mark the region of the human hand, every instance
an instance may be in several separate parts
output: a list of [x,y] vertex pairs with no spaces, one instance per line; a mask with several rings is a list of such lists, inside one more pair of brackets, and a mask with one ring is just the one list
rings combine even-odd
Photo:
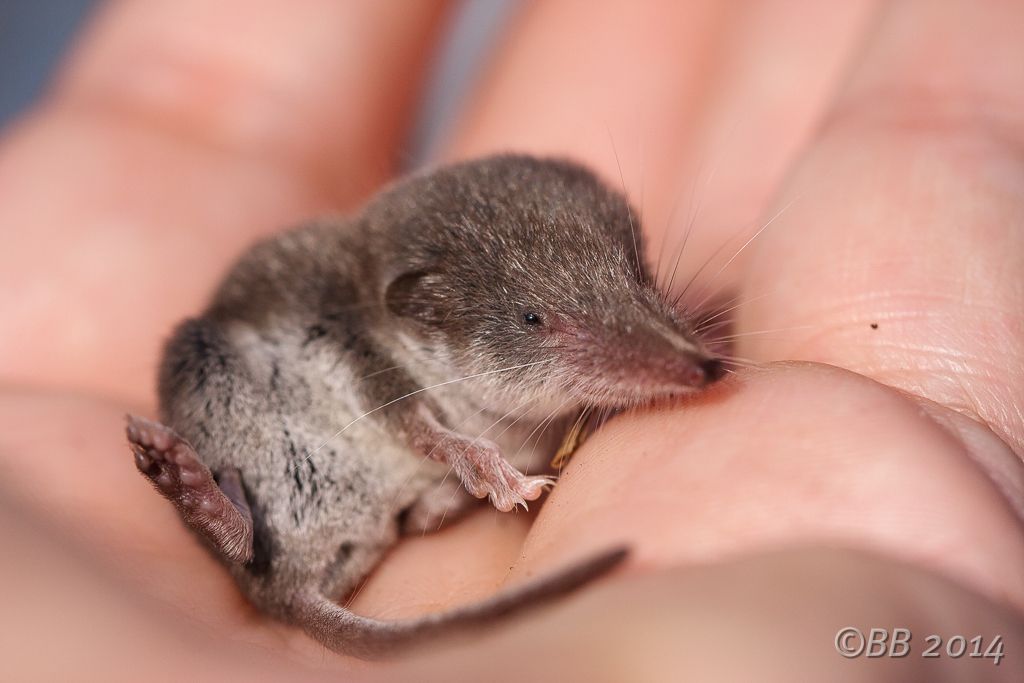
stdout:
[[[663,276],[693,212],[698,215],[672,287],[684,285],[723,242],[739,248],[763,219],[788,206],[721,274],[716,260],[687,292],[699,300],[720,286],[741,288],[736,354],[760,362],[794,359],[811,362],[739,370],[734,380],[677,410],[619,417],[577,453],[537,520],[487,511],[435,536],[406,542],[381,566],[352,604],[358,612],[396,618],[483,597],[511,576],[539,572],[624,539],[637,549],[631,572],[654,572],[726,599],[729,584],[669,568],[764,561],[756,553],[798,545],[851,546],[880,554],[898,580],[907,561],[955,582],[934,584],[927,600],[950,605],[947,628],[959,628],[970,604],[992,625],[1024,604],[1024,550],[1020,539],[1022,420],[1021,172],[1017,156],[1023,53],[1015,32],[1024,16],[1014,3],[905,2],[876,11],[872,3],[816,4],[779,1],[740,7],[707,2],[638,5],[538,3],[525,11],[476,92],[446,154],[459,158],[504,149],[572,155],[626,188],[643,211],[652,262],[666,239]],[[152,414],[152,380],[160,341],[176,320],[198,309],[231,258],[255,237],[327,209],[349,207],[392,172],[421,60],[439,15],[435,5],[305,3],[291,8],[227,2],[114,3],[83,44],[51,99],[8,136],[0,157],[0,221],[20,231],[1,258],[9,330],[0,343],[6,389],[1,404],[4,481],[59,526],[87,542],[126,591],[151,595],[230,640],[250,641],[316,666],[326,655],[302,635],[252,612],[222,571],[183,529],[172,511],[135,473],[119,427],[126,408]],[[793,575],[818,567],[824,578],[886,591],[885,574],[854,558],[852,579],[812,553],[787,558]],[[806,598],[780,581],[778,591],[817,615],[843,614],[827,590]],[[585,599],[606,599],[605,614],[630,614],[630,578]],[[536,616],[536,624],[572,623],[572,605]],[[834,634],[822,633],[820,642],[788,642],[793,651],[819,655]],[[622,637],[622,651],[593,654],[628,659],[645,651]],[[602,629],[629,636],[629,620],[612,618]],[[917,594],[888,617],[910,619]],[[752,656],[748,665],[763,679],[776,673]],[[854,671],[837,655],[822,665]]]

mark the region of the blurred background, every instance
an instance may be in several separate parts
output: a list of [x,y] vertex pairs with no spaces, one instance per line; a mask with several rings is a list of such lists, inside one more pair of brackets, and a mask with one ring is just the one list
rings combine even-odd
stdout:
[[[102,0],[0,0],[0,128],[4,127],[43,93],[54,70],[60,66],[62,56],[71,45],[76,33],[88,21],[89,15],[102,4]],[[407,147],[406,163],[414,163],[427,157],[445,130],[446,122],[452,121],[460,99],[470,86],[496,35],[516,4],[514,0],[475,0],[463,3],[452,13],[446,36],[436,54],[418,118]]]
[[15,116],[26,108],[42,91],[50,75],[77,29],[97,2],[90,0],[0,0],[0,126],[6,125]]

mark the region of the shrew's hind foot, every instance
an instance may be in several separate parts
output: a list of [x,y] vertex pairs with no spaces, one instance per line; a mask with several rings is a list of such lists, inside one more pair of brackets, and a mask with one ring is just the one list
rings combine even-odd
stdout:
[[187,524],[212,544],[216,550],[233,563],[247,563],[253,558],[253,529],[251,513],[241,483],[238,471],[234,469],[223,471],[219,486],[208,468],[199,459],[192,447],[172,430],[160,423],[129,415],[127,419],[127,435],[139,471],[150,480],[161,494],[173,503]]

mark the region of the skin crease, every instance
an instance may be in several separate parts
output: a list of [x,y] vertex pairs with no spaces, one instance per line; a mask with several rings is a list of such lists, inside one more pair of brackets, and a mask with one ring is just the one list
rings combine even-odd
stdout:
[[[484,639],[500,653],[489,665],[513,679],[525,652],[603,617],[615,647],[581,648],[656,680],[672,680],[685,654],[674,644],[637,637],[644,589],[665,597],[695,589],[707,603],[683,602],[723,635],[738,679],[789,680],[793,664],[831,654],[832,625],[813,635],[799,629],[799,615],[853,615],[842,594],[854,589],[863,603],[898,594],[869,618],[948,634],[1005,633],[1008,653],[1019,652],[1024,554],[1020,525],[1024,298],[1020,277],[1024,183],[1020,159],[1024,49],[1013,29],[1024,21],[1020,3],[918,0],[877,6],[771,1],[749,8],[718,3],[534,3],[517,17],[470,102],[446,155],[464,157],[501,149],[570,154],[620,183],[614,140],[627,190],[643,208],[655,260],[660,236],[684,232],[690,205],[670,224],[671,207],[700,166],[718,166],[701,211],[678,281],[685,282],[718,245],[750,227],[797,199],[707,290],[734,281],[751,302],[738,311],[740,332],[783,331],[738,338],[737,354],[759,361],[808,360],[742,372],[715,392],[675,410],[619,418],[577,453],[538,519],[484,511],[442,535],[403,543],[359,593],[352,606],[362,613],[396,618],[468,601],[594,548],[629,539],[639,556],[622,577],[590,596],[599,606],[588,614],[572,603],[541,612],[518,640]],[[347,208],[390,171],[416,85],[364,69],[366,63],[407,77],[431,39],[438,13],[434,6],[310,2],[284,16],[262,3],[202,2],[204,21],[185,21],[200,2],[112,2],[84,39],[50,98],[5,136],[0,154],[0,224],[18,231],[0,257],[0,305],[12,334],[0,335],[0,485],[28,501],[13,526],[37,515],[80,541],[115,596],[147,596],[162,607],[136,616],[172,652],[193,645],[173,624],[198,625],[224,646],[205,655],[225,672],[253,670],[236,641],[259,644],[274,656],[314,667],[360,666],[333,659],[303,635],[257,615],[135,471],[120,432],[123,411],[151,412],[156,349],[173,321],[198,308],[230,258],[256,236],[329,207]],[[728,603],[733,585],[698,568],[744,566],[761,578],[771,550],[795,544],[818,546],[810,555],[784,552],[764,590],[795,608],[772,613],[763,599]],[[758,639],[710,618],[727,612],[739,623],[775,615],[764,629],[792,648],[784,660],[747,647]],[[894,673],[832,657],[821,663],[832,679],[874,680]],[[977,660],[970,676],[1021,677],[1020,663],[1007,659],[998,669]],[[707,647],[685,655],[709,679],[724,665]],[[943,661],[911,659],[900,679],[934,677]],[[148,92],[149,68],[169,69],[181,87]],[[843,556],[843,572],[830,563],[835,544],[873,551],[880,557]],[[98,673],[117,660],[118,621],[103,647],[116,658],[87,659]],[[433,665],[465,671],[466,653],[436,652]],[[83,565],[65,563],[52,576],[92,582]],[[66,624],[90,608],[59,592]],[[683,606],[671,612],[663,631],[688,634]],[[551,671],[572,670],[571,649],[546,656]],[[810,571],[827,589],[806,593],[792,579]],[[163,664],[169,679],[191,672],[184,657]],[[36,555],[15,553],[3,566],[24,569]],[[922,583],[902,561],[943,578]],[[327,27],[367,36],[353,43]],[[643,572],[666,581],[640,588]],[[124,75],[105,78],[111,63]],[[245,30],[217,30],[238,21]]]

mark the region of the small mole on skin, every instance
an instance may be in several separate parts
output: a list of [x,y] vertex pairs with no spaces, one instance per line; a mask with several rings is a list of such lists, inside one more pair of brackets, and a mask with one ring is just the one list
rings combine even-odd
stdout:
[[877,330],[879,326],[878,323],[871,323],[870,325],[871,329]]

